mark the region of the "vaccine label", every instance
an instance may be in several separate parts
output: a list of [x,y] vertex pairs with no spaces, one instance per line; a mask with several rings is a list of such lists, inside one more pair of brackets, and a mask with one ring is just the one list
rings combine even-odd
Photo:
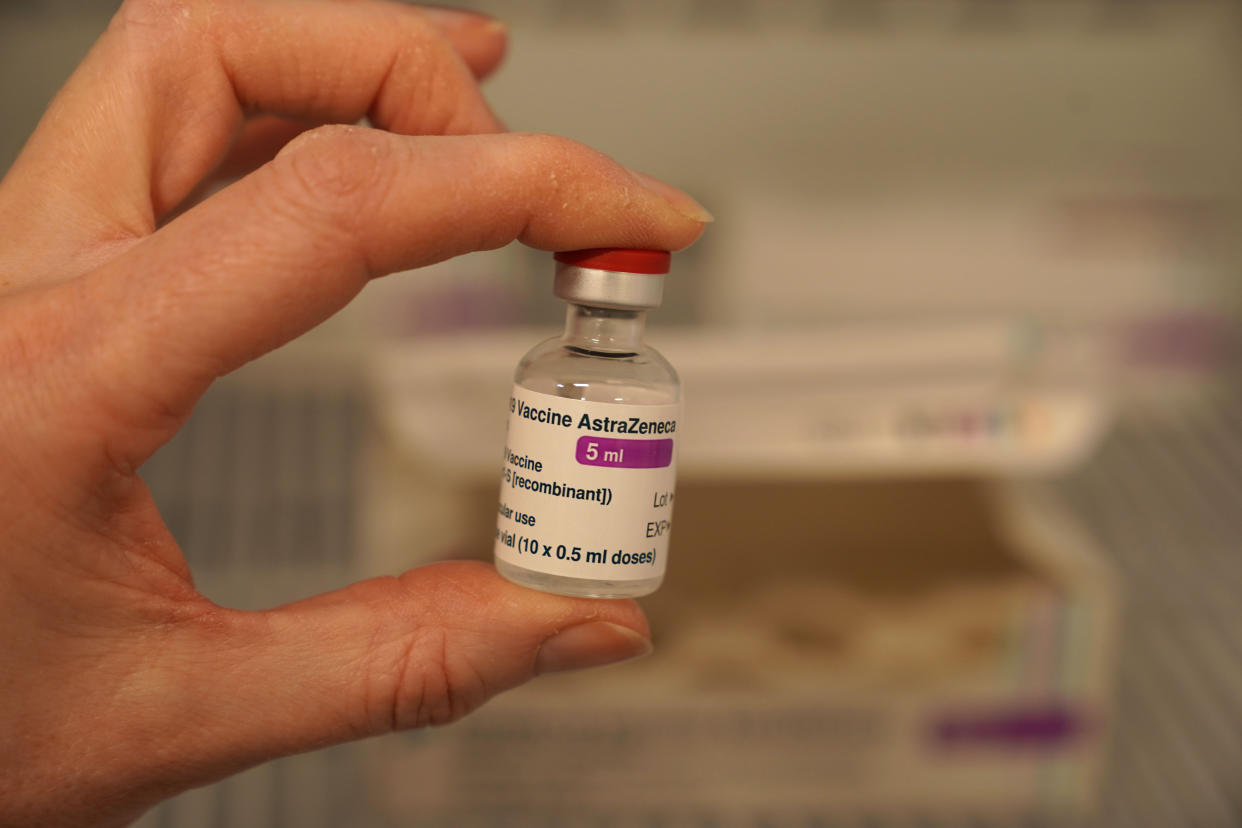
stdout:
[[675,488],[675,442],[681,405],[632,405],[572,400],[515,386],[511,398],[495,543],[495,557],[515,566],[568,577],[609,581],[642,580],[662,575],[666,566]]

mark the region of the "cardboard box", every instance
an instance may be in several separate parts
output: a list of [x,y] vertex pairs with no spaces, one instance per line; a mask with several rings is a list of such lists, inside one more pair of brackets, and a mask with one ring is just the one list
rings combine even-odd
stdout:
[[[583,673],[545,677],[500,697],[466,720],[445,728],[384,738],[368,748],[374,797],[393,819],[419,818],[420,824],[543,823],[555,819],[705,816],[721,820],[888,813],[1021,815],[1037,812],[1083,813],[1092,802],[1107,737],[1118,611],[1115,580],[1087,538],[1038,487],[957,480],[767,481],[760,484],[689,477],[680,483],[669,575],[662,590],[644,601],[655,632],[656,654],[642,661]],[[400,455],[373,451],[367,480],[412,504],[434,487],[439,498],[417,506],[436,520],[373,522],[402,499],[372,502],[371,524],[392,543],[428,551],[450,540],[414,526],[458,526],[450,546],[461,556],[489,557],[495,499],[494,485],[403,487]],[[423,477],[406,466],[407,483]]]

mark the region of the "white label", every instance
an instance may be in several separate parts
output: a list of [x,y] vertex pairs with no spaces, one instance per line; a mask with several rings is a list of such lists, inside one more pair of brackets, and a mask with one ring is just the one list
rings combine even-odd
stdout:
[[643,580],[662,576],[666,566],[675,488],[675,441],[681,405],[628,405],[567,399],[515,386],[511,398],[494,556],[516,567],[569,577],[610,581]]

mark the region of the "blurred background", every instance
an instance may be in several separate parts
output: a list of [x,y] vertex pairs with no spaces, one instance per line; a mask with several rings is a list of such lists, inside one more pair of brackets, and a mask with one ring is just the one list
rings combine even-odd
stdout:
[[[676,525],[666,586],[645,602],[655,630],[656,655],[633,665],[537,680],[450,728],[388,737],[272,763],[157,807],[141,826],[529,825],[672,826],[1225,826],[1242,824],[1242,378],[1238,370],[1242,272],[1242,6],[1206,0],[494,0],[473,5],[511,23],[508,66],[486,86],[496,109],[512,128],[566,134],[693,192],[718,218],[695,248],[675,257],[666,306],[651,316],[650,339],[682,371],[687,397]],[[229,606],[262,607],[443,557],[490,557],[509,374],[519,355],[558,324],[564,307],[551,296],[551,256],[514,246],[382,280],[323,328],[219,384],[145,473],[206,594]],[[115,11],[115,2],[0,2],[0,164],[7,168],[51,96]]]

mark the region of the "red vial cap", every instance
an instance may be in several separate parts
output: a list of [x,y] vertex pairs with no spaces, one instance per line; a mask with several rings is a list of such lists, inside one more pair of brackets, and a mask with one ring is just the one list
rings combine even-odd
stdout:
[[618,248],[595,248],[581,250],[557,252],[554,256],[556,261],[578,267],[618,272],[642,274],[665,274],[669,272],[671,255],[668,251]]

